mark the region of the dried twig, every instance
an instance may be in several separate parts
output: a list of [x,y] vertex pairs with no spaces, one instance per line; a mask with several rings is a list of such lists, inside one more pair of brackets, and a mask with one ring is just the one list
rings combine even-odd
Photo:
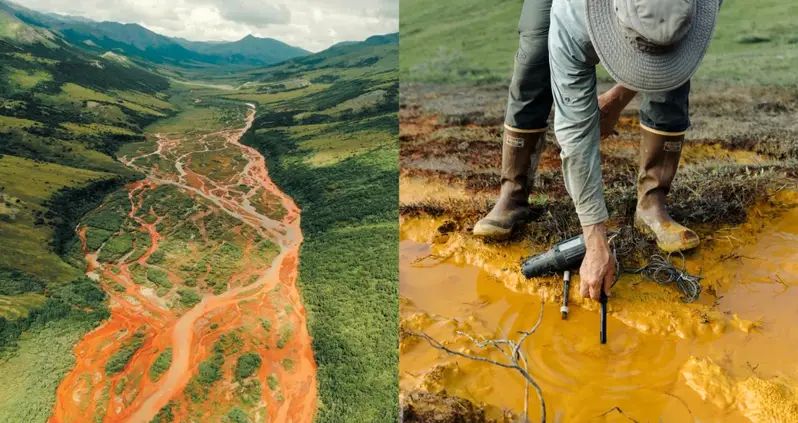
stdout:
[[501,367],[514,370],[520,373],[525,379],[525,388],[524,415],[528,422],[528,394],[530,385],[534,388],[538,396],[541,412],[541,422],[546,423],[546,412],[545,403],[541,389],[528,372],[528,362],[525,355],[521,350],[522,343],[538,329],[542,321],[545,302],[541,301],[541,308],[537,322],[530,330],[516,332],[521,336],[515,341],[511,340],[499,327],[499,331],[503,333],[504,339],[487,339],[483,337],[476,337],[463,332],[457,332],[458,334],[466,337],[477,347],[482,349],[491,348],[499,350],[508,360],[500,361],[484,357],[468,354],[449,348],[425,333],[412,332],[408,335],[423,338],[434,348],[452,355],[488,363]]
[[631,421],[635,423],[640,423],[639,421],[631,417],[624,413],[620,407],[616,406],[597,416],[598,417],[602,417],[614,411],[618,411],[617,412]]

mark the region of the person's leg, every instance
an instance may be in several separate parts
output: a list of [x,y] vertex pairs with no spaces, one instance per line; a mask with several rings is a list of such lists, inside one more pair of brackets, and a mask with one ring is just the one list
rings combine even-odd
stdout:
[[552,0],[525,0],[518,28],[520,37],[515,59],[514,71],[509,91],[502,146],[501,191],[495,205],[488,215],[475,225],[473,232],[476,236],[498,238],[507,237],[518,224],[527,220],[529,215],[528,190],[543,148],[548,117],[552,106],[548,48],[549,15]]
[[674,221],[665,210],[665,200],[677,171],[685,133],[689,126],[689,101],[690,81],[684,85],[669,92],[643,94],[640,112],[641,130],[640,167],[638,177],[638,200],[635,218],[635,226],[642,232],[654,236],[659,247],[666,252],[682,251],[696,247],[700,243],[698,236],[691,230]]

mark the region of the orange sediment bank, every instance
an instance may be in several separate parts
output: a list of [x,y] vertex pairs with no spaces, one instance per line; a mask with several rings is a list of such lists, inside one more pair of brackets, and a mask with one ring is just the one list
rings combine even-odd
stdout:
[[[561,321],[562,280],[556,277],[526,280],[518,273],[520,260],[532,253],[533,246],[526,243],[491,245],[456,232],[440,238],[435,232],[446,218],[403,218],[401,226],[400,263],[401,324],[404,331],[424,332],[455,350],[501,360],[501,353],[480,350],[464,334],[498,339],[531,328],[540,313],[540,297],[545,299],[543,322],[538,330],[524,344],[531,374],[543,391],[549,419],[557,422],[618,421],[709,422],[798,422],[798,328],[794,323],[798,315],[798,193],[781,192],[770,203],[753,207],[748,222],[738,227],[719,230],[688,258],[688,270],[704,275],[702,296],[697,304],[682,304],[675,288],[624,275],[614,289],[610,305],[607,345],[599,345],[599,312],[594,302],[578,298],[578,289],[571,289],[569,320]],[[490,418],[501,420],[509,408],[518,416],[524,405],[524,378],[510,370],[466,359],[446,356],[417,337],[403,337],[400,344],[400,389],[403,395],[419,390],[462,397],[487,407]],[[529,397],[531,422],[541,417],[533,390]]]
[[[52,423],[73,423],[92,421],[146,423],[173,400],[175,421],[208,421],[218,419],[229,410],[220,403],[237,404],[231,399],[240,385],[233,375],[238,354],[254,351],[261,356],[262,364],[256,375],[262,389],[246,409],[260,421],[311,422],[317,406],[316,366],[307,329],[307,316],[296,284],[299,246],[302,241],[298,206],[270,180],[263,157],[255,150],[239,143],[239,138],[251,127],[255,112],[252,105],[243,128],[205,135],[199,142],[224,142],[224,148],[235,149],[247,162],[235,177],[220,180],[186,169],[193,153],[177,139],[159,135],[157,151],[140,156],[121,159],[125,164],[147,174],[149,178],[127,186],[131,208],[129,216],[150,239],[150,245],[140,257],[130,263],[98,263],[97,252],[85,251],[86,226],[78,229],[89,265],[88,271],[100,280],[110,298],[111,318],[86,336],[75,346],[76,365],[58,387]],[[140,209],[151,191],[162,185],[171,185],[208,204],[213,213],[223,213],[240,222],[240,226],[275,244],[279,249],[271,263],[263,267],[247,264],[230,278],[227,290],[217,295],[205,293],[199,303],[187,310],[171,305],[176,298],[172,291],[163,299],[150,288],[133,282],[132,264],[144,266],[165,238],[157,229],[163,217]],[[224,376],[210,388],[204,401],[192,401],[184,391],[197,372],[199,364],[211,356],[214,345],[222,334],[236,330],[247,349],[226,357],[222,370]],[[241,184],[262,188],[277,197],[287,212],[281,220],[273,220],[248,203],[250,194],[230,194]],[[143,333],[143,342],[122,371],[114,375],[105,374],[105,364],[136,332]],[[169,347],[173,351],[171,364],[156,382],[147,373],[159,355]],[[175,165],[173,169],[147,168],[133,162],[149,155],[158,155]],[[281,339],[277,329],[254,331],[265,320],[292,328],[290,338]],[[178,289],[182,282],[174,269],[163,268]],[[278,392],[273,392],[267,381],[272,376],[279,381]],[[142,211],[156,218],[149,223],[140,217]],[[196,152],[207,151],[207,144],[195,146]],[[252,245],[248,241],[245,252],[252,255]],[[239,283],[243,278],[255,280],[248,283]],[[200,235],[207,240],[203,225]]]

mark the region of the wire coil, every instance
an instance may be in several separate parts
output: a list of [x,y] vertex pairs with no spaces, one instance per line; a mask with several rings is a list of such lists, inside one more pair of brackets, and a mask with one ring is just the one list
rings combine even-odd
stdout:
[[[613,286],[616,284],[621,274],[640,274],[645,278],[663,285],[671,284],[675,284],[682,294],[681,301],[688,303],[696,301],[699,297],[702,289],[700,282],[703,278],[699,276],[688,273],[686,267],[686,261],[684,255],[680,252],[670,253],[666,256],[658,254],[652,255],[644,266],[639,268],[622,268],[618,259],[618,252],[613,241],[621,232],[614,232],[609,241],[612,246],[612,252],[616,267],[616,274]],[[681,267],[677,267],[674,263],[674,254],[678,254],[681,261]],[[620,254],[628,253],[625,251]]]

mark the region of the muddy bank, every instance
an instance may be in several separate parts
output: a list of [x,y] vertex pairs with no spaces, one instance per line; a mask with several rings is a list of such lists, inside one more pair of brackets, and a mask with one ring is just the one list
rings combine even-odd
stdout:
[[[658,302],[657,291],[666,289],[651,282],[622,279],[611,302],[608,345],[598,344],[598,311],[574,296],[568,321],[560,320],[559,298],[545,306],[543,324],[523,347],[530,358],[530,373],[542,387],[550,418],[562,422],[605,421],[597,417],[616,407],[637,421],[772,422],[793,421],[798,374],[798,363],[793,352],[798,346],[798,332],[793,323],[798,316],[794,305],[798,298],[798,249],[786,245],[798,238],[798,208],[784,214],[732,249],[734,257],[706,266],[704,274],[712,283],[714,294],[697,305],[680,304],[676,294]],[[556,280],[550,280],[551,289],[528,287],[547,283],[535,280],[519,286],[507,286],[508,277],[487,270],[485,263],[441,254],[440,246],[410,240],[411,231],[402,231],[400,284],[402,327],[404,332],[423,332],[457,350],[499,360],[502,355],[476,348],[464,334],[493,339],[530,328],[538,316],[540,295],[552,296],[561,289]],[[486,410],[486,418],[501,421],[507,408],[517,413],[523,408],[523,379],[505,369],[442,354],[417,338],[404,336],[401,341],[400,386],[403,393],[419,391],[461,397]],[[539,416],[533,404],[531,417],[534,422]],[[584,406],[573,408],[574,400]],[[706,322],[707,315],[718,319]]]
[[[712,86],[693,88],[690,129],[669,205],[670,213],[699,232],[703,244],[687,256],[687,270],[704,277],[699,302],[683,304],[675,287],[659,285],[638,276],[623,276],[616,286],[610,304],[609,341],[603,348],[598,343],[598,307],[570,290],[571,318],[565,323],[559,317],[563,283],[559,277],[525,280],[518,271],[521,260],[580,229],[560,176],[559,150],[551,133],[530,196],[534,220],[511,240],[500,243],[482,242],[469,234],[474,223],[489,210],[498,192],[501,123],[505,87],[447,87],[409,86],[402,98],[400,201],[402,241],[400,282],[402,327],[405,332],[424,331],[452,348],[489,357],[496,354],[478,349],[464,333],[490,338],[530,328],[537,316],[540,298],[544,298],[544,323],[524,348],[535,368],[530,369],[546,396],[550,421],[641,421],[768,422],[785,421],[793,407],[798,365],[791,352],[798,346],[798,333],[792,327],[798,313],[792,305],[798,298],[798,270],[794,264],[798,258],[798,208],[796,150],[798,128],[787,116],[796,109],[796,94],[785,90]],[[443,355],[415,337],[403,337],[401,345],[401,389],[404,394],[420,391],[462,398],[486,410],[487,419],[504,419],[503,410],[523,410],[523,378],[506,370]],[[617,126],[618,134],[602,142],[602,170],[612,229],[630,225],[634,210],[639,125],[634,102]],[[626,266],[638,265],[657,249],[650,240],[637,236]],[[533,404],[531,420],[539,418]]]

